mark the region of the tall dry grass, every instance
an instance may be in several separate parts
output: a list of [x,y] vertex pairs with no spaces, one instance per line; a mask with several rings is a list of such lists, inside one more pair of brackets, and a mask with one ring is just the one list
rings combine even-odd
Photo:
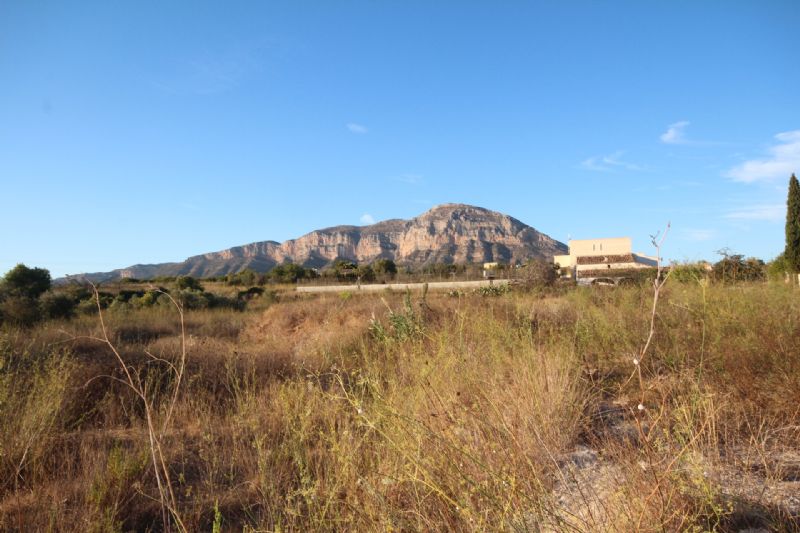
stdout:
[[[793,531],[798,522],[772,500],[752,500],[725,480],[760,458],[765,478],[781,481],[770,457],[796,448],[800,399],[800,308],[796,291],[782,285],[720,286],[668,282],[661,294],[649,356],[642,361],[643,389],[631,378],[632,363],[650,332],[652,293],[648,288],[580,289],[556,295],[511,293],[496,296],[427,294],[292,296],[247,312],[209,310],[186,313],[186,367],[170,425],[161,442],[179,514],[187,530],[260,531],[623,531],[734,530],[746,524]],[[164,526],[148,442],[146,413],[130,388],[104,376],[121,377],[109,347],[70,335],[99,336],[98,322],[83,316],[70,322],[44,324],[28,331],[5,329],[0,335],[0,480],[0,530],[101,531],[162,530]],[[146,373],[153,355],[171,361],[181,354],[180,324],[175,315],[161,310],[130,310],[106,315],[109,338],[123,357],[150,379],[153,411],[162,417],[172,398],[170,373]]]

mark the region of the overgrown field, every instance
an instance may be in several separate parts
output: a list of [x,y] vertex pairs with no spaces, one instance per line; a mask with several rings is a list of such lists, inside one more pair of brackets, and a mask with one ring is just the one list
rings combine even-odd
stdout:
[[[105,310],[108,338],[141,386],[147,403],[128,384],[119,360],[103,337],[97,314],[0,331],[0,531],[357,531],[736,531],[750,526],[788,532],[800,530],[800,291],[785,284],[723,285],[669,282],[665,285],[656,311],[655,336],[646,354],[640,354],[650,331],[652,287],[578,288],[546,293],[329,295],[300,297],[288,291],[255,298],[244,312],[228,308],[186,311],[183,337],[178,310],[169,305]],[[168,475],[156,479],[153,433]],[[164,491],[172,491],[174,506],[164,513]],[[184,349],[186,356],[183,377],[176,379]]]

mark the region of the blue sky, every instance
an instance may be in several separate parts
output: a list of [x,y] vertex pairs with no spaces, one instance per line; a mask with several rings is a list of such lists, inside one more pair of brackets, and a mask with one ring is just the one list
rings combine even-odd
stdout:
[[557,2],[378,2],[37,2],[5,0],[0,11],[0,274],[18,262],[49,268],[54,275],[107,270],[137,263],[166,262],[259,240],[285,240],[325,226],[414,216],[441,202],[465,202],[507,213],[558,239],[630,235],[637,250],[650,252],[649,236],[672,221],[663,254],[674,260],[714,259],[719,248],[770,259],[783,250],[786,191],[790,172],[800,172],[800,3],[795,1]]

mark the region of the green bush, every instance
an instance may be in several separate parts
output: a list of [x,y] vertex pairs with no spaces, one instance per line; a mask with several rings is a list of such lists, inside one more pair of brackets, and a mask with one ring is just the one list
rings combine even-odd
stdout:
[[[173,295],[176,301],[185,309],[193,310],[198,309],[205,309],[210,307],[209,294],[192,290],[182,290]],[[167,296],[163,295],[159,298],[159,303],[167,306],[172,305],[172,303]]]
[[360,265],[357,270],[357,279],[362,282],[370,282],[375,281],[375,273],[370,265]]
[[270,281],[277,283],[295,283],[301,279],[309,279],[317,277],[317,273],[312,269],[303,268],[302,266],[291,263],[285,263],[287,264],[279,265],[272,269],[267,276]]
[[202,291],[204,290],[199,280],[193,277],[189,276],[179,276],[175,282],[178,290],[185,290]]
[[40,298],[39,305],[42,316],[49,319],[59,319],[71,317],[74,313],[77,302],[72,298],[66,294],[47,292]]
[[130,302],[133,307],[142,308],[146,307],[150,307],[156,304],[161,293],[155,290],[149,290],[139,297],[135,296],[131,298]]
[[786,259],[785,254],[782,253],[767,264],[767,278],[773,281],[784,281],[787,276],[791,274],[791,267],[788,260]]
[[39,308],[39,304],[37,299],[21,296],[10,296],[0,303],[0,316],[4,322],[23,327],[27,327],[32,325],[41,319],[41,314]]
[[435,263],[424,266],[421,270],[421,273],[429,276],[448,277],[453,274],[458,274],[466,271],[466,266],[447,263]]
[[355,282],[358,276],[358,267],[354,262],[347,260],[340,259],[335,261],[332,265],[323,271],[323,275],[327,277],[335,277],[338,281],[345,282],[343,281]]
[[258,273],[250,269],[246,269],[240,272],[232,274],[228,274],[225,279],[228,285],[238,286],[243,285],[247,286],[258,285],[263,285],[266,281],[266,275]]
[[689,283],[699,281],[705,279],[708,275],[707,263],[700,262],[698,263],[676,263],[670,266],[670,278],[671,280],[683,283]]
[[[195,310],[215,308],[227,308],[237,310],[243,310],[245,306],[245,302],[234,298],[230,298],[213,294],[208,292],[201,292],[187,290],[181,291],[174,295],[175,300],[186,310]],[[173,305],[168,296],[161,294],[158,299],[159,305],[169,306]]]
[[548,287],[553,285],[559,277],[558,266],[548,261],[539,259],[535,259],[528,262],[523,268],[519,269],[519,277],[522,287],[526,289],[530,289]]
[[[78,302],[75,308],[76,312],[80,314],[91,315],[96,315],[98,310],[97,307],[97,301],[94,295],[92,295]],[[109,307],[115,299],[113,295],[100,291],[98,295],[101,309],[105,309]]]
[[261,295],[264,293],[264,289],[261,287],[251,287],[245,290],[237,292],[237,300],[249,300],[253,298]]
[[510,287],[506,282],[501,284],[497,284],[479,287],[476,289],[476,293],[482,296],[487,297],[500,296],[506,294],[510,292]]
[[726,252],[722,252],[723,259],[714,264],[712,273],[714,280],[726,283],[732,283],[744,281],[763,281],[766,277],[766,266],[762,260],[755,258],[749,258],[745,259],[743,255],[737,254],[728,255]]
[[35,299],[45,292],[50,289],[51,283],[50,273],[47,269],[37,268],[30,268],[23,264],[19,264],[6,273],[0,285],[0,289],[9,296]]
[[[384,325],[373,316],[371,320],[369,329],[373,338],[382,342],[403,342],[409,340],[420,338],[424,332],[424,319],[423,314],[415,309],[411,299],[411,293],[407,289],[403,303],[403,310],[396,312],[390,308],[387,315],[388,323],[388,327]],[[424,294],[422,299],[419,303],[421,307],[425,305]]]
[[371,267],[374,272],[376,276],[391,279],[397,274],[397,267],[393,260],[387,259],[378,259],[371,264]]

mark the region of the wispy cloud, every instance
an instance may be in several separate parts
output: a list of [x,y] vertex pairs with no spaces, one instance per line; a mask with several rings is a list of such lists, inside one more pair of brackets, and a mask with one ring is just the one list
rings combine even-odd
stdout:
[[711,240],[716,234],[716,231],[713,229],[701,229],[685,228],[683,232],[687,240],[699,242]]
[[264,51],[264,46],[259,44],[233,43],[225,47],[192,57],[179,59],[172,64],[166,74],[150,81],[151,86],[167,93],[181,95],[185,94],[208,95],[218,94],[234,89],[243,83],[249,76],[262,68]]
[[748,206],[736,209],[726,214],[724,218],[736,220],[752,220],[775,221],[780,221],[784,219],[786,215],[786,206],[783,204],[755,204],[757,205]]
[[366,126],[356,123],[346,123],[346,127],[351,133],[358,134],[365,134],[368,132],[368,128]]
[[195,202],[189,201],[184,201],[177,204],[181,207],[185,209],[193,211],[197,211],[201,210],[201,208],[199,204]]
[[371,214],[365,213],[360,217],[360,222],[365,225],[370,225],[375,223],[375,219],[374,218]]
[[642,166],[622,160],[625,151],[618,151],[609,155],[603,156],[597,156],[589,158],[581,162],[581,167],[587,170],[604,172],[608,172],[616,170],[642,171],[647,170]]
[[690,125],[690,121],[679,121],[668,126],[667,131],[663,133],[660,137],[661,142],[668,144],[687,144],[688,142],[685,136],[685,129]]
[[781,133],[774,136],[778,143],[768,148],[768,157],[749,160],[728,170],[724,175],[736,181],[748,183],[778,179],[787,179],[793,173],[800,171],[800,129]]
[[408,174],[403,174],[394,178],[394,180],[404,183],[411,184],[417,184],[423,181],[423,176],[419,174],[407,173]]

